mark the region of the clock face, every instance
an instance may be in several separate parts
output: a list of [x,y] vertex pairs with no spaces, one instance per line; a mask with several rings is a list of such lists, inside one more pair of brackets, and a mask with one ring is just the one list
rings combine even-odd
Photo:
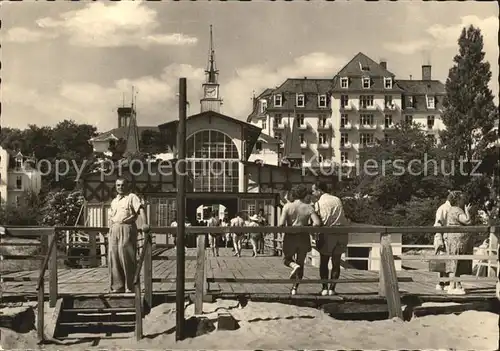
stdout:
[[217,92],[216,87],[206,87],[205,90],[205,96],[209,98],[215,98],[217,96]]

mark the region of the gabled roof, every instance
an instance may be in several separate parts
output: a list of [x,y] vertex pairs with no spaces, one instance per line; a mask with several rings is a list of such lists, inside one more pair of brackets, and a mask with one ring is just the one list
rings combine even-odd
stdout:
[[[187,117],[187,120],[192,120],[200,118],[206,118],[214,116],[225,120],[232,123],[235,123],[253,130],[261,130],[261,128],[246,122],[226,115],[213,111],[205,111],[200,113],[193,115]],[[173,125],[177,125],[179,121],[177,119],[158,125],[158,129],[163,129],[169,127]]]
[[[352,58],[337,74],[340,77],[360,77],[364,75],[368,75],[371,77],[389,77],[387,76],[395,77],[395,75],[391,72],[386,69],[369,57],[361,52],[360,52]],[[369,70],[362,70],[366,67]]]
[[[90,141],[102,141],[111,140],[126,139],[129,133],[129,129],[128,125],[123,127],[115,128],[111,130],[102,133],[93,138],[90,139]],[[142,133],[145,131],[159,131],[158,127],[152,126],[137,126],[137,130],[139,137],[139,141],[142,137]]]
[[[304,110],[323,110],[328,111],[330,107],[329,101],[330,99],[330,95],[333,85],[333,79],[288,78],[282,85],[272,91],[272,96],[280,94],[282,98],[282,107],[275,107],[273,99],[270,99],[268,105],[268,110],[278,111],[279,110],[292,110],[296,109],[297,111]],[[305,107],[296,107],[296,98],[297,94],[304,94],[305,103]],[[326,107],[319,107],[318,97],[321,95],[326,95],[327,103]]]
[[270,97],[273,90],[272,88],[266,88],[260,95],[254,98],[253,99],[253,106],[252,111],[247,118],[247,122],[250,122],[253,117],[264,117],[266,113],[261,113],[260,110],[260,100],[265,99],[269,102],[270,101]]
[[[187,122],[200,118],[209,118],[213,117],[220,118],[230,123],[234,123],[240,125],[243,129],[243,137],[246,142],[246,154],[242,156],[247,161],[261,133],[261,128],[251,124],[229,116],[213,111],[206,111],[193,115],[187,117]],[[168,122],[159,125],[158,127],[163,133],[165,140],[167,140],[169,146],[175,147],[177,138],[177,128],[179,123],[178,119]]]
[[321,79],[299,78],[288,78],[282,85],[272,91],[273,94],[288,93],[302,93],[306,94],[310,93],[317,94],[327,94],[331,90],[332,86],[332,79]]
[[417,95],[436,94],[445,94],[445,85],[441,82],[437,80],[397,80],[396,84],[404,90],[404,92]]

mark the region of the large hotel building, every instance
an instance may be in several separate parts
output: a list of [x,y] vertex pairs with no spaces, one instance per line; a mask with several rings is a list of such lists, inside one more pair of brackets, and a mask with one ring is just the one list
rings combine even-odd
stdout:
[[254,109],[246,121],[261,128],[262,132],[278,140],[277,144],[261,139],[256,145],[251,157],[253,161],[261,160],[267,164],[280,164],[290,149],[288,137],[296,150],[300,149],[304,166],[314,166],[332,164],[353,165],[360,149],[374,144],[379,140],[390,141],[392,132],[397,124],[410,123],[418,123],[427,133],[438,137],[438,131],[444,128],[441,119],[442,103],[445,93],[444,83],[432,79],[431,65],[423,65],[421,79],[400,80],[395,77],[385,61],[377,63],[363,53],[359,53],[332,78],[318,79],[298,78],[290,78],[274,89],[267,89],[254,98]]

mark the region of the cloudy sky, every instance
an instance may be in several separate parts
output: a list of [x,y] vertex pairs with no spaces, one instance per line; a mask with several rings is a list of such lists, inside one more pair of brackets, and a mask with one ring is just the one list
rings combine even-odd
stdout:
[[492,64],[493,79],[490,86],[498,97],[498,7],[495,2],[425,2],[411,1],[369,3],[360,2],[257,2],[249,3],[177,2],[161,3],[117,2],[70,3],[66,2],[17,2],[3,3],[2,42],[2,126],[25,128],[28,124],[53,125],[62,119],[72,119],[80,123],[92,123],[103,131],[116,127],[116,108],[130,101],[132,86],[136,86],[139,125],[155,125],[177,117],[177,103],[178,77],[186,77],[188,81],[189,114],[198,113],[208,49],[209,25],[213,23],[217,64],[220,71],[221,90],[224,100],[223,113],[243,120],[250,113],[252,92],[279,85],[288,77],[331,77],[357,53],[361,51],[377,61],[383,59],[388,60],[388,68],[400,78],[421,77],[421,64],[432,63],[434,78],[445,81],[454,56],[457,52],[457,40],[463,25],[473,24],[481,28],[484,36],[486,57]]

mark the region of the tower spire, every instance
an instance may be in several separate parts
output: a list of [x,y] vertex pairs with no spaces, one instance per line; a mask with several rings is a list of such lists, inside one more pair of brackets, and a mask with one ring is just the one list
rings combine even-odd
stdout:
[[211,24],[210,27],[210,43],[208,61],[207,70],[205,71],[207,75],[207,83],[212,83],[217,84],[217,77],[219,72],[216,68],[215,56],[215,52],[213,42],[213,28]]

